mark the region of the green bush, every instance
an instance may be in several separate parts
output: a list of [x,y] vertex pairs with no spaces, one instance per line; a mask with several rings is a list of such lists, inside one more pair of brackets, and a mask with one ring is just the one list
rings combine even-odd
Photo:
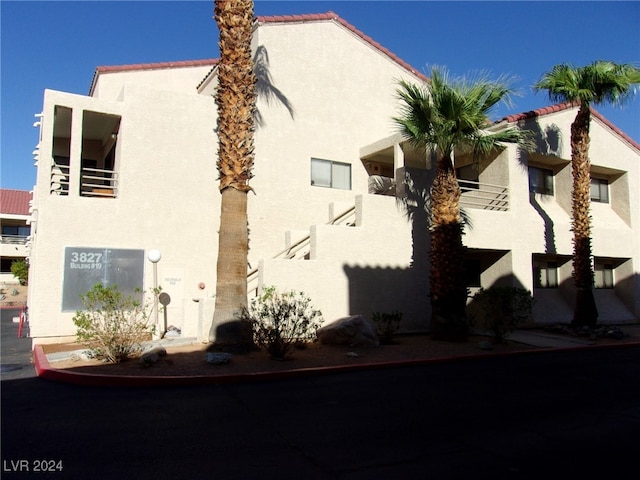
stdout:
[[403,313],[398,311],[394,311],[390,313],[382,312],[374,312],[372,315],[372,319],[376,326],[376,332],[382,344],[392,344],[394,341],[394,335],[399,328]]
[[20,285],[25,286],[28,284],[28,278],[29,268],[27,262],[24,260],[14,260],[11,265],[11,272],[19,281]]
[[516,287],[494,287],[487,289],[480,289],[473,297],[474,312],[469,315],[473,326],[491,331],[495,338],[495,343],[503,343],[513,329],[525,322],[531,314],[534,302],[531,292],[525,289]]
[[79,342],[87,346],[92,357],[101,359],[111,363],[121,362],[142,351],[142,342],[149,339],[155,327],[149,323],[149,319],[144,307],[137,299],[130,295],[125,295],[117,289],[116,285],[105,286],[101,284],[97,284],[88,292],[80,297],[85,310],[76,312],[73,321],[77,329],[77,338]]
[[274,286],[263,287],[262,295],[253,299],[248,309],[243,314],[243,319],[250,321],[253,331],[254,340],[257,345],[265,348],[272,358],[283,359],[290,355],[294,346],[299,343],[314,341],[317,337],[317,330],[321,324],[321,312],[313,308],[310,299],[302,292],[291,291],[279,293]]

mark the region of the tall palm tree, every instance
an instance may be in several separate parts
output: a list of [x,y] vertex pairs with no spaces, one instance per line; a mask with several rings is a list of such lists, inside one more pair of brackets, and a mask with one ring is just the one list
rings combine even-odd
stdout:
[[464,271],[465,248],[462,241],[463,225],[459,203],[461,191],[457,181],[452,155],[455,149],[470,149],[476,158],[481,158],[506,143],[525,144],[526,134],[517,128],[509,126],[499,131],[489,131],[488,116],[493,107],[501,101],[508,102],[513,91],[509,88],[509,80],[503,77],[493,82],[485,76],[469,80],[464,78],[450,79],[446,69],[434,67],[430,81],[423,85],[415,85],[401,80],[397,94],[401,104],[401,115],[393,119],[406,139],[419,147],[435,150],[437,157],[435,176],[430,191],[431,202],[430,207],[430,280],[432,315],[431,320],[431,338],[451,341],[464,341],[467,334],[466,306],[467,294]]
[[590,220],[590,161],[589,157],[591,104],[621,104],[634,93],[634,85],[640,83],[640,68],[627,64],[617,64],[607,61],[597,61],[584,67],[575,67],[568,64],[560,64],[555,66],[534,85],[535,90],[546,90],[552,101],[568,102],[578,105],[578,112],[571,126],[571,158],[573,185],[572,190],[572,230],[574,235],[573,274],[576,290],[576,301],[574,311],[573,324],[577,326],[596,326],[598,317],[598,313],[593,293],[593,277]]
[[242,347],[252,345],[251,325],[239,318],[247,303],[248,227],[247,195],[251,188],[249,184],[254,158],[254,115],[256,107],[256,83],[251,52],[252,27],[254,16],[253,0],[215,0],[215,18],[220,34],[219,46],[220,58],[218,65],[218,83],[215,99],[218,109],[218,134],[219,144],[217,164],[221,195],[221,210],[217,264],[217,277],[215,309],[209,340],[215,344]]

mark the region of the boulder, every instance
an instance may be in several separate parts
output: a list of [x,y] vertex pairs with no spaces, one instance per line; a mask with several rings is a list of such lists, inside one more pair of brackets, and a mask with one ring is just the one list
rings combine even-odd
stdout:
[[339,319],[329,324],[318,329],[317,334],[319,341],[323,344],[359,346],[367,346],[376,347],[380,344],[379,339],[376,333],[374,324],[369,320],[359,315]]
[[161,356],[166,356],[167,354],[166,350],[162,345],[157,345],[151,347],[142,353],[141,358],[141,362],[145,365],[149,366],[158,362]]
[[205,356],[205,360],[207,364],[214,365],[220,365],[228,363],[231,359],[232,355],[230,353],[222,352],[206,352]]

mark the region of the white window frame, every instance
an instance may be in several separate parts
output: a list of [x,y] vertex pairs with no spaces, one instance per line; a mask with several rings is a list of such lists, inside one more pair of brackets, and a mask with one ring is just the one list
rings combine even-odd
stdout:
[[[610,199],[609,190],[609,183],[608,179],[604,178],[596,177],[592,177],[590,185],[590,199],[592,202],[603,203],[609,203]],[[597,187],[597,195],[594,195],[594,191]]]
[[[310,179],[312,186],[348,190],[352,190],[352,175],[351,164],[343,162],[339,162],[316,158],[311,158],[310,167]],[[339,180],[339,170],[346,167],[348,170],[348,178],[347,183],[341,183]],[[329,171],[325,178],[319,178],[318,174],[319,170],[324,167],[326,169],[328,166]]]

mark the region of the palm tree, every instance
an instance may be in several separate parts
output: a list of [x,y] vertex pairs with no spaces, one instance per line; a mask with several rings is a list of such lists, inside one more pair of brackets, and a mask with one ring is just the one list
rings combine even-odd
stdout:
[[253,0],[215,0],[215,19],[219,29],[220,38],[219,42],[220,58],[218,65],[218,83],[215,99],[218,109],[218,136],[219,144],[217,166],[219,174],[221,197],[221,210],[217,264],[217,277],[215,311],[208,340],[218,345],[232,345],[239,348],[253,345],[251,326],[240,317],[247,304],[248,226],[247,195],[251,188],[249,184],[254,157],[254,116],[256,108],[256,83],[251,52],[251,43],[254,14]]
[[523,131],[511,126],[498,131],[489,131],[488,115],[494,106],[502,101],[508,102],[512,91],[506,78],[491,81],[483,75],[473,81],[462,78],[450,80],[446,69],[434,67],[429,84],[415,85],[401,80],[397,94],[401,104],[401,116],[393,119],[400,129],[404,137],[417,146],[435,150],[437,157],[435,176],[430,191],[430,280],[432,315],[431,320],[431,338],[451,341],[464,341],[467,334],[466,306],[467,294],[464,271],[465,248],[462,241],[463,224],[459,203],[461,193],[451,156],[455,149],[470,149],[476,158],[480,158],[506,143],[524,144],[527,137]]
[[620,104],[634,93],[634,85],[640,83],[640,68],[627,64],[617,64],[607,61],[597,61],[584,67],[576,67],[566,64],[556,65],[533,86],[534,90],[547,90],[551,100],[555,102],[571,102],[579,107],[577,115],[571,126],[571,159],[573,183],[572,192],[572,230],[574,235],[573,274],[576,290],[576,300],[572,324],[578,326],[593,326],[597,325],[598,313],[593,293],[593,269],[591,260],[590,203],[590,165],[589,152],[590,138],[589,134],[591,110],[590,105],[603,103]]

